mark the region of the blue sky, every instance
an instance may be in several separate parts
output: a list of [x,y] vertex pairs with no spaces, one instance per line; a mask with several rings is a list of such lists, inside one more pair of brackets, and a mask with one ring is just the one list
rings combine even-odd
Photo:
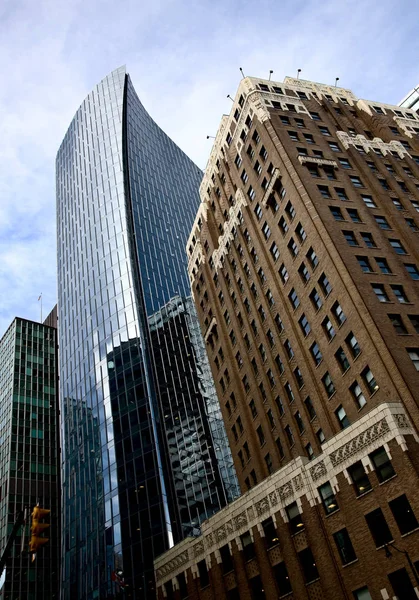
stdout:
[[225,96],[234,94],[240,78],[239,67],[248,75],[267,77],[271,68],[275,80],[303,69],[300,77],[330,84],[339,75],[341,85],[351,89],[360,97],[396,104],[419,80],[419,3],[415,0],[315,0],[264,0],[257,2],[229,0],[154,0],[147,3],[141,0],[1,0],[0,5],[0,271],[0,337],[15,315],[33,319],[40,319],[39,293],[43,293],[44,315],[54,306],[56,295],[55,221],[55,155],[73,115],[90,89],[111,70],[125,63],[143,104],[157,122],[200,167],[204,168],[211,147],[205,136],[215,132],[222,114],[229,111],[231,103]]

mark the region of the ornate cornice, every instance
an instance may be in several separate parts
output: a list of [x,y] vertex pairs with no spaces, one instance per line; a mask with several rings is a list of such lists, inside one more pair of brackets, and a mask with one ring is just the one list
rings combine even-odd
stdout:
[[363,150],[367,153],[376,149],[381,151],[384,156],[394,150],[402,159],[405,156],[410,156],[409,152],[404,147],[399,141],[393,140],[389,142],[385,142],[380,138],[377,137],[372,140],[367,139],[364,135],[360,134],[355,136],[352,136],[342,131],[337,131],[337,137],[341,142],[345,149],[347,149],[351,146],[362,146]]

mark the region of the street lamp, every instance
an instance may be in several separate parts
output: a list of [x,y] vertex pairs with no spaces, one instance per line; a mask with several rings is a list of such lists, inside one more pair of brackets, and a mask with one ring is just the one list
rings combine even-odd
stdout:
[[407,550],[401,550],[394,545],[394,543],[388,543],[384,545],[385,551],[385,558],[389,558],[393,557],[391,552],[390,547],[400,553],[405,555],[411,569],[415,578],[417,585],[419,585],[419,577],[416,569],[413,563]]

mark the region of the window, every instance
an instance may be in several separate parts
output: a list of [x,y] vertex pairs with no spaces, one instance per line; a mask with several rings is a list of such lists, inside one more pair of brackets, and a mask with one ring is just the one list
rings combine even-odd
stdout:
[[344,188],[335,188],[335,191],[338,198],[343,201],[347,201],[348,199],[348,197]]
[[329,206],[331,213],[335,220],[340,221],[344,221],[345,219],[340,208],[338,207]]
[[[364,187],[362,182],[360,178],[357,176],[350,176],[351,183],[352,183],[354,187],[360,188]],[[347,168],[349,167],[345,167],[343,168]]]
[[386,521],[381,509],[379,508],[371,512],[366,515],[365,516],[366,521],[369,528],[372,536],[376,545],[376,547],[380,547],[392,541],[393,539],[392,535]]
[[[344,158],[338,158],[339,162],[343,169],[351,169],[352,167],[349,161],[350,160],[348,160]],[[360,179],[357,177],[350,176],[351,181],[354,183],[352,180],[355,179]],[[361,184],[356,187],[363,187],[362,184]]]
[[301,156],[308,156],[308,152],[306,148],[302,147],[297,147],[298,154]]
[[298,246],[293,238],[290,238],[290,239],[287,246],[292,257],[295,258],[298,254],[298,250],[299,252]]
[[318,282],[326,298],[329,295],[332,290],[332,287],[328,279],[324,273],[323,272],[318,281]]
[[261,522],[263,530],[266,543],[267,549],[269,549],[276,545],[279,541],[278,534],[274,523],[272,517],[270,517]]
[[334,328],[331,322],[327,316],[323,321],[322,324],[323,329],[328,340],[330,341],[335,337],[336,333]]
[[373,196],[363,194],[361,196],[365,204],[368,208],[377,208],[377,206],[374,201],[372,197]]
[[370,248],[375,248],[377,247],[375,242],[371,233],[365,232],[361,232],[361,236],[366,246]]
[[407,498],[404,494],[389,502],[389,505],[402,536],[419,527],[418,522]]
[[286,513],[288,518],[291,534],[295,534],[304,529],[304,524],[301,517],[297,503],[293,501],[293,503],[285,507]]
[[353,231],[343,230],[342,232],[349,246],[357,246],[359,245],[355,235]]
[[267,223],[268,222],[265,222],[262,228],[262,232],[265,238],[265,240],[268,240],[271,235],[271,231]]
[[248,179],[248,176],[244,168],[241,174],[241,178],[244,183],[247,183]]
[[419,315],[408,315],[409,320],[410,320],[412,325],[417,333],[419,333]]
[[304,578],[306,583],[309,583],[319,578],[318,570],[317,569],[313,554],[309,547],[297,553],[303,572]]
[[292,141],[299,141],[299,138],[297,132],[293,131],[288,131],[288,134]]
[[282,124],[286,125],[290,125],[290,119],[286,116],[284,116],[280,115],[279,117],[282,123]]
[[315,309],[318,310],[322,307],[323,303],[315,287],[310,294],[310,299]]
[[319,124],[319,130],[322,134],[322,135],[326,136],[330,136],[330,132],[328,128],[324,126],[320,126]]
[[357,559],[356,555],[346,528],[345,528],[333,534],[334,539],[343,565],[349,564]]
[[419,280],[419,271],[417,266],[413,264],[406,264],[404,265],[407,272],[413,280]]
[[373,271],[369,259],[365,256],[356,256],[358,262],[363,272],[368,273],[374,272]]
[[259,143],[260,139],[260,137],[256,129],[255,130],[253,134],[252,139],[257,145]]
[[197,563],[200,581],[200,585],[201,589],[209,585],[210,581],[209,580],[209,575],[206,562],[205,560],[202,560]]
[[341,405],[336,409],[335,413],[336,417],[341,428],[342,429],[344,429],[350,425],[350,422],[343,407]]
[[334,167],[328,165],[324,165],[323,168],[323,170],[328,180],[334,180],[336,179]]
[[350,387],[350,391],[359,409],[363,407],[366,403],[366,400],[361,388],[356,380]]
[[385,217],[376,215],[374,215],[375,220],[378,226],[382,229],[386,230],[390,230],[391,228],[388,222]]
[[274,298],[270,289],[268,289],[265,295],[266,295],[267,300],[270,307],[273,307],[275,303]]
[[316,366],[320,364],[323,359],[322,354],[318,345],[315,341],[310,347],[310,352],[316,365]]
[[375,260],[381,272],[385,274],[391,274],[392,272],[390,268],[386,259],[384,258],[376,257]]
[[295,210],[293,206],[290,201],[289,201],[286,206],[285,210],[291,220],[293,220],[295,218],[296,214]]
[[310,461],[311,460],[315,457],[314,451],[312,447],[311,443],[308,443],[305,447],[306,453]]
[[237,352],[235,356],[239,369],[241,369],[243,365],[243,360],[241,356],[240,352]]
[[319,114],[316,112],[310,112],[310,115],[313,120],[317,121],[321,121]]
[[403,286],[399,285],[392,285],[390,286],[392,289],[394,294],[400,303],[408,303],[409,301],[404,291]]
[[298,128],[304,128],[305,126],[303,119],[299,118],[294,118],[295,122]]
[[258,309],[258,312],[260,316],[262,322],[264,322],[266,319],[266,314],[261,304]]
[[290,360],[294,357],[294,353],[291,345],[288,339],[284,341],[284,347],[286,351],[289,360]]
[[252,416],[254,419],[257,415],[258,414],[255,403],[253,399],[252,398],[249,404],[249,407],[251,411]]
[[283,235],[285,235],[288,231],[288,226],[286,221],[284,217],[282,216],[278,224],[278,225],[281,230]]
[[268,154],[266,149],[264,145],[263,144],[260,150],[259,155],[265,162],[268,157]]
[[230,572],[234,569],[234,566],[228,543],[227,544],[219,548],[221,558],[222,570],[223,574],[226,574]]
[[323,444],[325,441],[325,436],[321,428],[316,432],[316,435],[318,439],[320,444]]
[[281,562],[272,567],[272,568],[278,588],[279,592],[279,596],[283,596],[292,592],[292,589],[289,576],[284,562]]
[[281,319],[279,314],[277,312],[274,319],[279,333],[281,333],[284,331],[284,327]]
[[341,151],[339,145],[335,142],[328,142],[330,149],[335,152],[339,152]]
[[298,270],[299,273],[301,278],[305,285],[310,279],[310,274],[306,266],[303,261]]
[[309,416],[310,421],[316,417],[316,413],[311,399],[310,396],[307,396],[307,397],[304,401],[305,406],[308,414]]
[[348,472],[354,485],[355,492],[357,497],[369,491],[372,487],[367,474],[365,470],[364,466],[360,460],[349,467],[348,468]]
[[312,247],[310,247],[309,251],[308,251],[306,256],[313,270],[316,268],[319,262],[318,258]]
[[419,371],[419,348],[407,348],[407,351],[412,362],[416,370]]
[[266,331],[266,336],[268,340],[269,344],[271,348],[275,345],[275,339],[274,335],[270,329],[268,329],[267,333]]
[[379,482],[382,483],[386,481],[392,477],[396,474],[393,468],[392,464],[388,455],[384,447],[380,447],[369,455],[370,458],[374,466]]
[[257,159],[253,167],[253,168],[259,176],[261,174],[262,170],[262,166],[259,162]]
[[235,346],[237,342],[235,334],[233,330],[232,330],[229,335],[232,346]]
[[241,164],[242,164],[242,160],[239,154],[237,154],[235,158],[234,162],[237,168],[240,168]]
[[288,295],[289,300],[294,309],[298,308],[298,307],[300,304],[300,302],[297,294],[294,288],[292,288],[292,289]]
[[310,325],[304,313],[300,318],[299,320],[299,324],[304,336],[306,336],[310,333],[311,329]]
[[265,444],[265,438],[262,426],[260,425],[257,429],[256,431],[258,436],[258,439],[261,447],[262,446]]
[[399,199],[393,197],[392,200],[393,203],[397,210],[404,210],[403,204],[401,203]]
[[411,203],[413,208],[418,212],[419,212],[419,202],[415,201],[412,200]]
[[255,207],[254,212],[258,220],[260,220],[262,217],[263,213],[261,208],[259,204],[257,203]]
[[303,134],[305,139],[308,144],[313,144],[315,143],[314,139],[312,135],[307,133],[305,133]]
[[298,224],[295,231],[297,236],[299,239],[302,244],[306,239],[307,237],[307,235],[301,223],[298,223]]
[[270,251],[273,258],[275,262],[277,261],[280,255],[278,247],[276,243],[274,242],[273,242],[270,248]]
[[321,498],[324,510],[327,515],[335,512],[339,508],[332,488],[329,482],[326,483],[319,487],[318,491]]
[[241,543],[243,548],[243,552],[245,560],[248,561],[254,558],[255,556],[255,551],[253,541],[250,532],[246,532],[240,536]]
[[389,298],[385,290],[385,289],[384,285],[380,284],[371,284],[373,290],[380,302],[389,302]]
[[319,189],[321,195],[325,198],[331,198],[331,195],[328,186],[322,185],[318,185],[318,189]]
[[351,331],[345,339],[345,341],[350,351],[353,358],[355,358],[359,355],[361,351],[360,347],[356,338],[352,332]]
[[303,421],[301,415],[299,411],[297,411],[294,415],[295,421],[296,421],[299,432],[301,434],[303,433],[305,429]]
[[348,208],[347,211],[348,214],[352,221],[356,223],[362,223],[362,221],[357,210],[355,209]]
[[285,428],[285,432],[287,437],[288,443],[290,447],[291,448],[294,444],[295,443],[292,431],[290,426],[288,424]]
[[369,390],[371,394],[378,390],[380,388],[379,387],[374,377],[372,372],[368,366],[362,371],[361,375],[363,379],[365,384]]
[[280,415],[281,417],[284,413],[284,408],[282,400],[280,397],[281,396],[276,396],[275,401],[276,404]]
[[323,152],[321,150],[313,149],[313,155],[317,158],[323,158]]
[[324,376],[322,378],[322,382],[328,397],[329,398],[335,393],[336,389],[334,385],[333,381],[329,373],[330,372],[326,372]]
[[366,161],[367,164],[370,169],[374,172],[378,172],[378,170],[374,162],[372,161]]
[[338,347],[340,348],[336,351],[335,356],[337,362],[342,372],[345,372],[350,366],[350,364],[346,355],[342,347]]

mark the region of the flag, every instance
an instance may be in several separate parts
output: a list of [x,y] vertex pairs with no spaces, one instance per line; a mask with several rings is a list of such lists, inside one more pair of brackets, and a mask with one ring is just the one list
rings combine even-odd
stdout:
[[38,301],[41,300],[42,296],[42,292],[38,298]]

